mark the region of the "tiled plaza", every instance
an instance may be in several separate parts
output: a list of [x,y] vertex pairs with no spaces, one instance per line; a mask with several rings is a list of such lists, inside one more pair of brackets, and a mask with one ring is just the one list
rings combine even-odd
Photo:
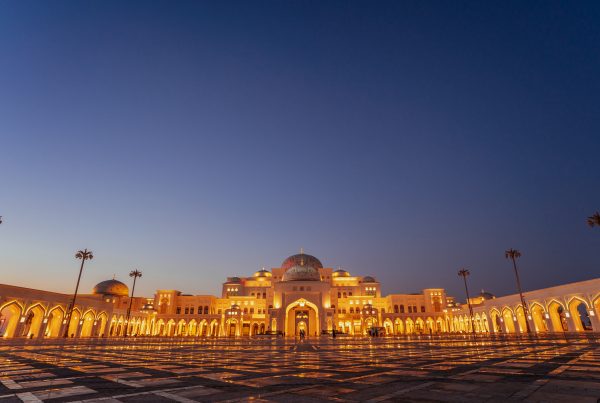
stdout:
[[342,338],[309,339],[302,344],[290,339],[181,339],[75,340],[44,342],[17,340],[0,340],[0,402],[39,401],[140,402],[244,401],[248,400],[287,402],[302,401],[313,402],[329,400],[342,401],[546,401],[597,402],[600,397],[600,337],[588,336],[547,336],[530,338],[501,338],[461,336],[362,339]]

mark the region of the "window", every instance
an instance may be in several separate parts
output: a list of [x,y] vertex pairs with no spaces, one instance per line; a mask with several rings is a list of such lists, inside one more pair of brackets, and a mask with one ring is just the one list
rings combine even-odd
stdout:
[[346,292],[343,292],[343,298],[347,298],[347,296]]
[[190,315],[193,315],[194,313],[194,307],[190,307]]
[[404,304],[400,305],[400,313],[404,313],[405,311],[404,305],[402,305]]
[[338,292],[338,298],[341,298],[341,292]]
[[271,305],[270,304],[268,308],[271,309],[274,307]]
[[208,314],[209,312],[209,306],[205,306],[204,309],[204,314]]
[[352,307],[351,306],[349,311],[352,315],[354,312],[354,308]]
[[202,313],[202,306],[198,306],[198,312],[197,310],[198,314],[200,314]]
[[177,315],[181,314],[181,307],[177,307],[176,310],[176,314],[179,314]]
[[189,308],[187,307],[185,307],[184,312],[184,314],[189,314]]
[[247,314],[248,312],[248,308],[244,308],[243,311],[244,314]]
[[250,314],[254,314],[254,308],[250,308]]
[[413,311],[412,310],[412,306],[409,305],[408,308],[408,313],[412,313]]
[[352,292],[349,292],[348,295],[351,296],[352,296]]
[[417,313],[417,306],[413,305],[413,312],[416,313]]
[[264,299],[266,299],[266,292],[263,292],[262,297]]
[[255,295],[254,291],[253,293],[252,291],[251,296],[254,297]]
[[218,309],[218,314],[221,315],[222,314],[222,310],[220,309]]
[[425,306],[421,306],[421,312],[425,312]]
[[399,310],[398,305],[394,305],[394,313],[399,313]]
[[382,308],[381,311],[383,313],[385,313],[385,308]]

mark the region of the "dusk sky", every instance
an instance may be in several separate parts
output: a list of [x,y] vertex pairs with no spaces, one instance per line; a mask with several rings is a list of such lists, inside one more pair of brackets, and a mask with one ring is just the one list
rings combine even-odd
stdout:
[[73,256],[78,249],[89,248],[96,254],[84,271],[81,290],[88,293],[95,283],[114,276],[130,285],[129,270],[142,270],[135,294],[151,296],[158,287],[193,294],[218,294],[227,275],[248,276],[263,266],[276,267],[301,248],[322,260],[324,265],[378,278],[385,294],[415,292],[427,287],[443,287],[462,300],[465,293],[457,269],[470,268],[470,288],[502,295],[515,292],[514,275],[503,251],[518,248],[524,290],[600,277],[600,229],[587,227],[586,218],[600,208],[600,2],[375,2],[319,1],[239,2],[5,1],[0,4],[0,211],[0,283],[72,293],[80,264]]

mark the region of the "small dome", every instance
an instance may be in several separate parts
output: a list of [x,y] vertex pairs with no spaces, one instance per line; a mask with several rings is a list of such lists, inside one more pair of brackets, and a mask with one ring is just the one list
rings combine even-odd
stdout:
[[230,279],[229,277],[227,283],[241,283],[241,279],[238,277],[231,277]]
[[99,283],[94,286],[93,290],[93,294],[105,295],[118,296],[122,296],[126,297],[129,295],[129,291],[127,285],[115,279],[111,279]]
[[489,292],[485,292],[483,289],[479,295],[482,299],[486,300],[495,299],[496,297],[495,295]]
[[311,266],[317,269],[323,268],[322,263],[316,257],[306,254],[303,253],[299,254],[293,255],[284,260],[280,268],[286,269],[290,269],[294,266]]
[[344,270],[340,269],[337,269],[339,270],[335,270],[332,274],[332,277],[349,277],[350,275],[350,273]]
[[321,280],[319,272],[316,268],[306,265],[296,265],[286,271],[283,276],[282,281],[319,281]]
[[260,270],[256,272],[255,272],[253,276],[256,277],[272,277],[272,273],[270,271],[266,270],[264,268]]
[[373,277],[369,276],[365,276],[362,280],[363,283],[375,283],[377,282]]

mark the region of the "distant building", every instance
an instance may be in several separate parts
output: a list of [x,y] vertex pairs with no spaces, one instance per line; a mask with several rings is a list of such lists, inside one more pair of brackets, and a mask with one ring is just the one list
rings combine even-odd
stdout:
[[[178,290],[159,289],[153,298],[135,297],[132,302],[131,318],[127,324],[127,311],[130,302],[128,286],[117,280],[107,280],[96,285],[92,293],[78,296],[70,324],[64,319],[71,295],[4,285],[0,285],[0,336],[5,337],[49,338],[62,336],[67,325],[71,337],[121,337],[126,333],[131,336],[194,337],[239,337],[266,334],[298,335],[301,330],[310,337],[334,331],[353,336],[367,335],[372,328],[387,336],[421,333],[475,332],[523,332],[524,324],[518,296],[497,297],[484,292],[470,300],[474,310],[474,317],[469,320],[467,307],[458,303],[441,288],[428,288],[417,294],[393,294],[382,296],[379,282],[371,276],[356,276],[344,270],[323,267],[321,261],[313,256],[302,253],[288,257],[278,268],[260,270],[248,277],[228,277],[222,287],[221,296],[183,294]],[[600,308],[600,279],[525,293],[532,327],[535,331],[583,331],[600,328],[595,312]]]

